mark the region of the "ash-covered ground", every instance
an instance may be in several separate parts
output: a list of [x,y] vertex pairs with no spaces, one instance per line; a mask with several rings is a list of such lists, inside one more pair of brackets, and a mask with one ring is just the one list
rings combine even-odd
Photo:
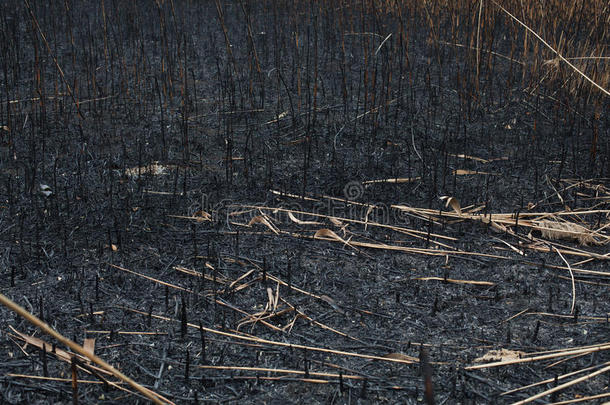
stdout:
[[[467,7],[369,2],[203,1],[53,3],[9,0],[0,4],[0,177],[0,291],[77,343],[95,338],[95,353],[141,384],[175,403],[425,403],[431,394],[437,404],[512,403],[605,368],[610,360],[608,229],[610,207],[608,97],[546,51],[502,10],[488,3],[478,19],[478,1]],[[63,347],[3,306],[0,339],[0,402],[9,404],[62,403],[146,403],[132,388],[80,359],[76,391],[69,357],[55,355]],[[608,370],[532,402],[547,403],[608,393]],[[561,26],[573,45],[605,38],[595,19],[573,17]],[[488,361],[516,362],[478,369]],[[601,60],[587,75],[607,69]]]

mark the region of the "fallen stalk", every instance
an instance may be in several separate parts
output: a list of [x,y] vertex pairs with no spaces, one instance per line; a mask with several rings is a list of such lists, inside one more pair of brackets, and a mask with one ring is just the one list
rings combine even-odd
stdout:
[[111,373],[116,377],[133,387],[137,391],[152,401],[157,404],[174,404],[171,401],[141,385],[124,374],[102,359],[71,340],[65,337],[56,331],[47,324],[4,295],[0,293],[0,303],[26,320],[47,334],[51,336],[77,353],[87,358],[98,365],[105,370]]

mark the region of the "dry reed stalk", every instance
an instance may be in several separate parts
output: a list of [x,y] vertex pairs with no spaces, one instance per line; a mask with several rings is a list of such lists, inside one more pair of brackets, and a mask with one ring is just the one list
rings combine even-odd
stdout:
[[558,56],[557,57],[594,86],[605,94],[605,95],[610,96],[610,91],[607,90],[594,81],[566,58],[554,48],[549,44],[539,35],[532,29],[519,19],[512,14],[507,10],[495,1],[493,0],[491,1],[505,13],[522,26],[529,32],[533,34],[540,42]]
[[80,110],[79,103],[74,94],[71,87],[67,81],[65,77],[64,73],[55,56],[51,49],[34,13],[28,0],[24,0],[26,6],[34,24],[46,47],[48,52],[52,59],[65,85],[67,90],[70,95],[75,106],[79,117],[83,121],[84,117]]
[[571,386],[590,379],[598,375],[603,374],[610,371],[610,365],[602,368],[601,369],[586,375],[567,382],[563,384],[557,386],[544,391],[520,401],[513,403],[513,405],[521,405],[532,402],[538,399],[562,390]]
[[572,300],[571,309],[570,313],[573,314],[574,312],[575,305],[576,299],[576,290],[575,286],[574,275],[570,265],[557,248],[555,248],[555,250],[560,257],[564,262],[568,268],[570,274],[572,286]]
[[[576,217],[584,215],[610,213],[610,210],[596,210],[564,211],[549,213],[536,212],[526,213],[520,213],[518,222],[516,222],[515,214],[501,213],[483,215],[470,212],[463,212],[459,207],[459,202],[452,197],[442,197],[453,208],[454,212],[441,212],[437,210],[416,208],[402,205],[394,205],[390,207],[427,219],[441,220],[439,218],[449,218],[457,220],[472,220],[484,223],[501,232],[507,232],[516,224],[523,227],[528,227],[533,230],[540,231],[543,237],[553,240],[565,239],[578,241],[581,245],[603,245],[610,242],[610,237],[599,232],[610,225],[606,224],[596,230],[591,230],[586,227],[575,222],[569,222],[564,219],[558,219],[565,216],[572,216]],[[602,255],[598,255],[600,259],[604,259]]]
[[[277,341],[261,338],[255,336],[245,335],[218,330],[197,325],[187,322],[187,326],[210,333],[222,336],[255,343],[273,346],[290,348],[294,349],[318,352],[337,355],[373,360],[385,361],[389,362],[405,364],[413,364],[418,362],[418,358],[404,355],[400,358],[362,354],[360,353],[337,350],[320,347],[303,345]],[[150,314],[146,312],[127,307],[118,307],[128,311],[166,321],[179,322],[179,320],[164,316],[155,314]]]
[[124,374],[96,355],[90,352],[81,346],[57,332],[47,324],[4,295],[0,293],[0,303],[46,333],[54,338],[58,341],[99,366],[103,369],[109,372],[122,381],[128,384],[141,394],[155,403],[160,405],[167,404],[174,404],[170,400],[139,384]]
[[[610,393],[606,392],[608,393],[603,393],[589,396],[585,396],[569,400],[555,402],[551,405],[559,405],[572,404],[586,402],[610,397]],[[604,405],[608,405],[608,401],[601,404]]]
[[[524,386],[506,391],[500,394],[500,396],[504,396],[508,395],[531,388],[542,385],[552,383],[555,381],[555,378],[550,378],[541,381]],[[608,365],[610,365],[610,362],[599,365],[593,366],[578,370],[572,372],[557,376],[557,381],[563,380],[569,377],[598,368]]]
[[[196,367],[203,369],[233,371],[246,371],[270,373],[293,374],[300,375],[304,375],[307,373],[302,370],[269,368],[259,367],[231,366],[200,365]],[[308,371],[309,375],[317,377],[331,378],[338,379],[340,375],[334,373],[322,372]],[[365,377],[359,375],[341,374],[341,378],[357,380],[363,380]]]
[[559,357],[572,356],[583,354],[588,354],[600,351],[606,351],[610,350],[610,343],[600,345],[590,346],[582,348],[563,350],[551,353],[528,357],[524,357],[517,359],[513,359],[505,361],[500,361],[477,365],[468,366],[463,369],[467,370],[474,370],[491,368],[519,364],[534,362],[559,358]]

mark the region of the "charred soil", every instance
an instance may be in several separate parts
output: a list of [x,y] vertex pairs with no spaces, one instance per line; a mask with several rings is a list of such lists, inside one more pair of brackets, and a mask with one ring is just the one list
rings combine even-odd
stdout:
[[[608,249],[610,222],[610,141],[607,44],[609,11],[602,1],[548,1],[544,10],[529,1],[228,1],[109,1],[59,2],[4,0],[0,6],[0,291],[75,343],[90,345],[94,353],[166,400],[176,403],[427,403],[448,404],[581,401],[607,400],[610,370],[610,271]],[[4,306],[0,336],[0,402],[10,404],[57,403],[146,403],[131,387],[82,357],[72,361],[68,349]]]

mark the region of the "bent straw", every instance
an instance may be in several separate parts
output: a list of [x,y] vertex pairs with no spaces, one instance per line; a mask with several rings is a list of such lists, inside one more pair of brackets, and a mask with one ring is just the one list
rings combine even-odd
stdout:
[[16,313],[47,334],[51,336],[77,353],[87,358],[115,376],[128,384],[147,398],[157,404],[173,404],[172,402],[156,393],[144,387],[133,380],[96,355],[86,350],[81,346],[57,332],[46,323],[4,295],[0,293],[0,303],[12,311]]

